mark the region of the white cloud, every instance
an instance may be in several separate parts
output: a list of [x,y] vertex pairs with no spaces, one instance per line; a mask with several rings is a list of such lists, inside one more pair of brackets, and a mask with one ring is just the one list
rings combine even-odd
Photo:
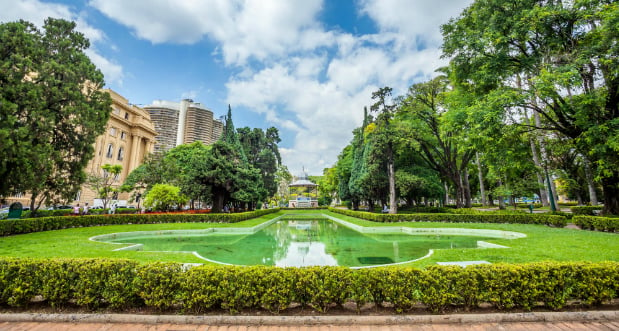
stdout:
[[269,0],[223,0],[171,2],[164,0],[137,0],[128,2],[124,0],[92,0],[90,4],[112,19],[132,29],[137,37],[150,41],[155,44],[164,43],[193,44],[207,37],[221,44],[221,51],[226,64],[244,64],[250,57],[262,61],[267,60],[272,54],[283,55],[293,50],[311,50],[319,44],[332,42],[330,33],[324,33],[317,28],[315,16],[321,10],[322,0],[301,0],[291,1]]
[[360,12],[370,17],[376,22],[382,31],[391,31],[405,36],[408,40],[421,48],[428,47],[439,47],[442,40],[440,30],[440,25],[448,22],[449,18],[457,16],[462,10],[466,6],[473,2],[470,0],[442,0],[438,1],[418,0],[362,0],[360,3]]
[[16,21],[20,19],[31,22],[39,27],[43,27],[45,19],[49,17],[66,19],[76,22],[76,30],[84,34],[91,41],[91,47],[85,52],[91,60],[103,73],[107,82],[116,82],[122,85],[123,71],[122,66],[103,56],[96,50],[96,45],[101,44],[105,41],[106,37],[104,32],[88,24],[84,18],[72,12],[69,7],[65,5],[43,2],[36,0],[0,0],[0,22]]

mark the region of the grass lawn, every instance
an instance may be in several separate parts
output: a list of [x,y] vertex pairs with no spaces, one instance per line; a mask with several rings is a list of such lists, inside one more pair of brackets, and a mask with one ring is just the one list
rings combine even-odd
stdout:
[[[485,241],[511,247],[507,249],[493,248],[471,249],[455,249],[435,250],[434,255],[426,259],[411,263],[406,265],[421,267],[431,265],[441,261],[460,261],[483,260],[493,263],[518,263],[542,261],[619,261],[619,238],[617,234],[567,229],[560,229],[539,225],[493,224],[408,222],[394,223],[378,223],[366,221],[326,211],[322,212],[359,225],[368,226],[386,226],[430,228],[471,228],[504,230],[524,233],[528,237],[517,239],[489,239]],[[90,258],[98,257],[131,259],[143,262],[162,261],[170,261],[188,263],[205,263],[205,261],[187,253],[159,252],[113,251],[118,245],[95,242],[88,240],[92,236],[111,233],[138,231],[202,229],[212,227],[251,227],[283,214],[309,214],[313,211],[290,211],[286,210],[254,219],[233,224],[217,223],[181,223],[134,225],[121,225],[80,228],[34,233],[0,238],[0,256],[43,258],[77,257]]]

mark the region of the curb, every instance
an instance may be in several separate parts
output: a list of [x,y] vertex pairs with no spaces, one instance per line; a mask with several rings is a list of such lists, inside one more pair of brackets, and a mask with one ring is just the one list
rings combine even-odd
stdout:
[[510,313],[470,314],[433,315],[360,316],[356,315],[326,316],[230,316],[226,315],[210,316],[164,315],[105,314],[56,314],[14,313],[0,314],[0,322],[36,322],[59,323],[103,323],[108,324],[117,323],[154,324],[192,324],[215,325],[243,325],[250,326],[267,325],[271,326],[280,325],[296,326],[309,325],[396,325],[419,324],[461,324],[484,323],[554,322],[590,322],[619,321],[619,311],[586,311],[582,312],[544,312]]

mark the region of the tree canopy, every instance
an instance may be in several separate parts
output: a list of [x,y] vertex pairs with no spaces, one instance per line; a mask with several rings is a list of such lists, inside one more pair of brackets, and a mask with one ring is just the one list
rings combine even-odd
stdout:
[[84,168],[93,155],[93,147],[96,137],[103,133],[111,110],[111,98],[102,88],[104,84],[103,75],[83,52],[90,46],[83,34],[75,30],[76,23],[60,19],[47,18],[41,32],[31,23],[24,21],[12,22],[0,24],[0,156],[0,197],[22,192],[32,193],[31,208],[36,209],[43,202],[51,204],[63,200],[72,199],[86,178]]

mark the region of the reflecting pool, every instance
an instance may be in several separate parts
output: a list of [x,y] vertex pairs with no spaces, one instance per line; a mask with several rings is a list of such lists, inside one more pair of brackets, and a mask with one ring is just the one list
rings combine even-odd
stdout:
[[477,241],[487,239],[489,237],[476,236],[433,234],[406,234],[394,229],[394,233],[361,233],[340,224],[325,219],[305,220],[279,220],[254,233],[220,233],[216,232],[195,234],[187,231],[183,233],[125,233],[106,238],[105,242],[115,243],[138,244],[133,249],[148,251],[176,251],[191,252],[203,259],[226,264],[245,265],[293,266],[318,266],[335,265],[353,267],[363,267],[411,261],[426,256],[430,249],[473,248],[477,247]]

